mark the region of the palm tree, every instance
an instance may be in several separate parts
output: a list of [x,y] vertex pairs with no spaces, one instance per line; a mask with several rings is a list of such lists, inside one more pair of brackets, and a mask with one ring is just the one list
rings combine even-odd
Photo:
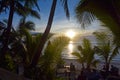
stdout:
[[[35,28],[35,24],[33,22],[29,21],[24,21],[26,20],[22,18],[20,21],[19,25],[18,26],[18,30],[14,30],[14,29],[12,26],[11,36],[9,40],[9,41],[8,45],[10,46],[8,50],[6,51],[10,54],[8,55],[13,58],[11,61],[20,62],[18,61],[24,60],[24,62],[21,62],[25,64],[26,62],[26,65],[29,65],[32,58],[33,57],[29,57],[29,56],[33,56],[35,49],[37,49],[36,47],[32,48],[34,46],[38,45],[39,40],[38,40],[41,36],[43,34],[38,35],[34,38],[32,38],[32,35],[27,31],[29,30],[33,30]],[[7,22],[7,20],[3,20],[1,23],[1,27],[6,28],[8,20]],[[0,42],[2,43],[6,37],[5,36],[1,36],[0,38]],[[6,61],[6,57],[4,61],[0,61],[3,63],[7,62]],[[3,68],[6,66],[3,64],[0,65],[4,66]],[[3,57],[1,54],[0,56]],[[21,60],[18,60],[19,59]]]
[[111,43],[113,42],[109,40],[113,40],[109,38],[112,36],[108,36],[105,32],[95,32],[94,34],[96,37],[98,43],[96,47],[95,48],[96,50],[104,61],[105,61],[106,71],[110,70],[109,69],[110,64],[112,60],[116,57],[119,52],[118,49],[120,49]]
[[[85,69],[85,64],[84,66],[85,60],[85,56],[83,55],[82,54],[83,49],[82,51],[81,46],[78,46],[78,49],[81,53],[77,52],[73,52],[72,54],[78,58],[77,60],[81,65],[82,63],[82,69]],[[80,51],[80,49],[81,49],[81,50]]]
[[[22,36],[26,39],[24,40],[26,41],[22,42],[18,40],[18,42],[16,42],[11,46],[12,48],[12,52],[16,53],[16,57],[15,54],[13,59],[19,60],[19,61],[21,60],[24,65],[23,64],[24,68],[24,76],[32,78],[35,76],[40,78],[40,79],[44,76],[38,75],[40,76],[35,75],[33,71],[35,71],[31,69],[34,69],[32,68],[29,68],[29,66],[32,60],[33,56],[39,48],[38,44],[39,45],[40,44],[39,41],[40,37],[41,39],[42,34],[40,34],[36,36],[32,36],[26,29],[21,29],[24,31],[21,31],[25,34]],[[69,39],[65,37],[56,37],[56,38],[51,40],[51,39],[48,41],[48,45],[46,45],[47,47],[45,49],[44,53],[41,57],[39,61],[40,70],[44,71],[45,74],[41,74],[48,77],[45,78],[49,77],[48,76],[53,78],[52,75],[54,74],[55,66],[59,61],[60,59],[61,61],[61,53],[65,45],[67,45],[69,41]],[[52,35],[53,34],[49,35],[47,39],[51,38]],[[39,73],[44,73],[40,71]],[[49,74],[50,69],[51,71]],[[35,69],[36,69],[38,68],[34,68]],[[50,75],[51,73],[51,77]]]
[[[26,72],[28,69],[27,69],[31,62],[33,56],[38,48],[39,43],[38,43],[40,38],[42,34],[39,34],[35,36],[31,35],[31,34],[26,28],[22,28],[21,30],[22,34],[22,37],[21,34],[20,35],[19,31],[14,33],[16,35],[14,41],[15,42],[12,42],[10,50],[10,54],[13,54],[11,55],[15,63],[15,65],[23,64],[23,66],[22,66],[24,69],[25,74]],[[15,67],[17,68],[20,66]]]
[[[15,41],[13,42],[12,43],[11,47],[14,53],[15,51],[16,55],[18,53],[19,54],[23,53],[21,54],[25,56],[21,56],[24,58],[26,56],[31,56],[32,52],[34,54],[33,52],[35,51],[32,51],[38,48],[34,47],[32,50],[32,46],[35,46],[38,44],[37,40],[38,42],[38,38],[40,38],[42,34],[40,34],[33,38],[33,37],[29,31],[34,30],[35,30],[35,26],[34,22],[30,21],[26,21],[26,18],[24,17],[22,18],[21,18],[16,30],[13,29],[15,28],[12,28],[13,32],[13,33],[15,36]],[[18,48],[21,47],[21,49]]]
[[[29,30],[33,30],[35,26],[33,22],[29,21],[23,21],[23,20],[22,18],[18,26],[18,31],[15,31],[14,34],[16,35],[14,41],[15,42],[12,42],[11,46],[11,50],[10,48],[12,55],[13,53],[13,59],[17,62],[15,63],[20,62],[23,64],[25,72],[25,75],[29,73],[28,72],[32,70],[33,69],[29,68],[29,66],[31,62],[34,55],[38,49],[40,47],[37,45],[40,45],[39,40],[41,38],[42,34],[40,33],[37,35],[32,35],[29,31]],[[49,34],[47,38],[48,39],[52,37],[53,35],[54,34]],[[21,33],[22,31],[22,35]]]
[[[17,27],[17,30],[14,29],[14,27],[12,26],[12,31],[10,32],[12,34],[10,35],[11,37],[9,38],[9,43],[8,44],[10,46],[10,45],[16,43],[18,47],[19,46],[20,47],[21,45],[20,44],[21,44],[21,42],[24,42],[22,41],[23,37],[26,35],[24,33],[25,33],[25,30],[24,29],[27,29],[27,30],[35,30],[35,24],[32,21],[25,21],[25,18],[21,18],[20,22],[19,23]],[[4,20],[1,22],[1,26],[3,28],[1,31],[1,34],[7,27],[8,20]],[[3,43],[6,38],[4,35],[0,35],[0,42]],[[8,48],[8,52],[10,50],[10,48]],[[4,57],[2,55],[0,55],[1,57]],[[0,49],[1,51],[2,49]],[[3,30],[3,29],[5,29]],[[2,45],[3,46],[3,44]],[[1,48],[2,48],[2,47]],[[16,49],[17,50],[17,49]]]
[[[29,65],[32,59],[33,54],[34,55],[36,48],[37,50],[37,46],[39,43],[38,42],[38,38],[42,37],[41,36],[41,34],[40,34],[35,37],[34,37],[29,33],[27,29],[23,28],[25,29],[22,29],[22,31],[24,35],[22,37],[21,36],[19,40],[15,40],[17,41],[15,42],[11,45],[12,49],[13,52],[17,54],[21,54],[23,59],[26,64],[27,61],[27,65],[29,62]],[[24,41],[23,39],[24,37]]]
[[[44,49],[44,45],[46,41],[46,40],[51,28],[52,24],[55,11],[57,0],[53,0],[53,2],[51,8],[49,17],[47,25],[45,31],[42,36],[41,40],[40,41],[41,45],[40,43],[39,48],[38,50],[34,56],[32,61],[31,66],[36,66],[38,62],[39,58],[42,53],[43,47]],[[61,0],[62,4],[63,2],[64,9],[66,13],[66,15],[69,19],[69,12],[67,4],[67,0]]]
[[105,26],[109,28],[114,34],[118,39],[120,39],[119,35],[120,33],[119,29],[120,31],[119,25],[120,27],[120,1],[116,0],[98,0],[100,1],[92,0],[80,0],[79,4],[77,6],[75,12],[76,10],[76,16],[79,22],[84,26],[89,24],[96,19],[97,19],[103,22]]
[[95,57],[95,51],[93,47],[92,49],[92,46],[89,40],[85,38],[84,37],[82,44],[83,45],[78,46],[78,48],[79,52],[73,52],[72,54],[76,56],[77,58],[78,56],[78,63],[79,61],[82,65],[83,70],[85,68],[85,64],[86,64],[86,68],[89,69],[90,69],[90,66],[96,66],[96,63],[100,62],[98,61],[100,60],[96,60]]
[[33,7],[38,7],[36,8],[40,11],[37,1],[39,0],[31,0],[33,1],[23,0],[24,1],[20,0],[19,1],[17,0],[10,1],[8,0],[1,0],[0,3],[0,13],[4,12],[8,9],[9,9],[13,1],[14,3],[14,12],[21,16],[27,17],[25,16],[30,15],[36,18],[40,19],[40,17],[39,13],[35,10],[34,11]]
[[[54,77],[55,75],[55,70],[57,66],[58,62],[62,61],[61,57],[61,53],[65,47],[69,42],[69,39],[66,37],[62,36],[58,36],[58,37],[53,38],[55,39],[50,39],[48,42],[47,47],[46,47],[44,52],[40,59],[38,64],[40,67],[41,71],[44,71],[42,72],[43,74],[41,75],[44,75],[46,79],[43,80],[45,80],[49,79],[50,80],[54,80],[52,79],[56,77]],[[39,75],[40,76],[40,80],[43,76]]]
[[25,31],[21,29],[26,29],[32,31],[30,30],[35,30],[35,26],[34,22],[30,21],[31,20],[27,21],[26,22],[26,18],[22,17],[24,18],[21,18],[19,23],[17,27],[17,30],[21,36],[25,34],[22,33],[25,33],[21,31]]
[[[27,5],[28,3],[26,5],[26,2],[30,2],[29,3],[33,2],[33,4],[37,5],[36,1],[38,0],[26,1],[28,0],[24,1],[12,0],[1,0],[0,3],[0,13],[3,11],[5,10],[3,9],[10,8],[9,13],[8,21],[6,30],[3,32],[3,34],[6,38],[7,37],[4,42],[4,46],[3,46],[1,54],[2,52],[3,56],[6,51],[8,47],[9,37],[10,39],[10,34],[12,26],[12,23],[14,12],[17,12],[19,15],[26,16],[28,15],[28,13],[33,15],[38,18],[40,18],[39,14],[34,10],[31,9],[31,6],[33,5]],[[22,2],[25,2],[25,5],[22,5]]]

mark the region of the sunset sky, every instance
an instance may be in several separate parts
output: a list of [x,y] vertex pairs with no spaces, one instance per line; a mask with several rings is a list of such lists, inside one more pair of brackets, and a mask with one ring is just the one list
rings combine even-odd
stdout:
[[[75,31],[76,32],[80,32],[80,33],[88,31],[86,32],[90,32],[98,29],[101,27],[99,27],[100,25],[98,21],[92,22],[94,23],[87,28],[86,29],[86,30],[79,28],[81,27],[79,23],[77,21],[75,17],[75,8],[79,1],[80,0],[68,0],[68,4],[70,13],[70,20],[69,20],[66,18],[64,10],[62,5],[60,1],[61,0],[58,0],[57,7],[56,5],[56,10],[53,23],[52,27],[51,32],[66,32],[67,30],[71,30],[71,29]],[[52,0],[40,0],[39,3],[40,11],[41,19],[39,20],[32,17],[29,17],[26,19],[31,20],[36,24],[36,31],[39,32],[43,32],[45,28],[47,23],[50,10],[52,2]],[[20,19],[20,17],[19,17],[15,14],[14,16],[13,25],[16,27]],[[7,19],[8,15],[9,14],[3,13],[0,16],[0,20],[5,19]]]

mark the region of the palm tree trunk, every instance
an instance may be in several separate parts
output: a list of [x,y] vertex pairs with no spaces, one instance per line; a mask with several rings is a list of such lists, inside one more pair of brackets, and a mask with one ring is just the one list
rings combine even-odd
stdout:
[[106,66],[106,72],[110,71],[109,70],[109,63],[107,61]]
[[[120,15],[117,10],[115,6],[114,0],[113,0],[111,1],[110,2],[107,6],[109,6],[108,11],[109,9],[109,13],[114,20],[117,24],[118,26],[114,26],[114,29],[117,31],[114,31],[115,34],[118,38],[120,33],[119,30],[120,30],[119,26],[120,27]],[[113,29],[112,28],[112,30],[113,30]]]
[[82,63],[82,68],[84,71],[85,68],[84,63]]
[[88,63],[87,68],[87,70],[90,70],[90,65]]
[[44,32],[40,41],[40,43],[39,48],[37,52],[34,56],[32,61],[30,67],[33,67],[37,65],[39,58],[42,53],[42,51],[44,47],[46,41],[51,28],[54,16],[56,6],[57,2],[57,0],[53,0],[53,1],[50,13],[49,18],[45,32]]
[[105,63],[105,67],[107,73],[109,70],[109,64],[106,58]]
[[10,10],[9,15],[7,26],[7,27],[6,31],[5,29],[2,35],[3,37],[4,35],[6,39],[3,41],[3,47],[1,53],[1,54],[3,58],[7,50],[8,46],[9,39],[10,37],[10,33],[12,25],[13,18],[14,12],[14,0],[11,0]]
[[114,0],[111,1],[112,7],[110,7],[110,13],[113,18],[114,20],[115,18],[115,20],[120,27],[120,15],[116,9],[114,2]]

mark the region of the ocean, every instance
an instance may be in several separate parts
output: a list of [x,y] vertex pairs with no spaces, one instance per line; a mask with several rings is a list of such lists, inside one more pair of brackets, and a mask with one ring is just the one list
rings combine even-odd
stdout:
[[[97,43],[95,37],[92,35],[88,35],[90,36],[83,36],[78,39],[79,40],[74,41],[70,41],[69,43],[65,48],[62,53],[62,57],[65,59],[78,59],[70,53],[77,51],[78,51],[77,48],[77,46],[82,44],[82,40],[85,38],[89,39],[93,47],[97,45]],[[111,61],[115,62],[119,62],[120,60],[120,53],[119,54]],[[100,59],[102,59],[100,57],[96,55],[95,58]],[[119,49],[119,53],[120,51]]]

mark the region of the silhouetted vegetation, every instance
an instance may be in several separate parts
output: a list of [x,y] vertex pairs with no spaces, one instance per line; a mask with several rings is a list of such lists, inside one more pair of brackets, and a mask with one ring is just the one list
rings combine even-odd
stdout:
[[[69,39],[67,37],[61,36],[57,36],[57,37],[50,33],[56,9],[57,3],[59,0],[52,0],[52,4],[50,10],[50,12],[47,25],[45,30],[43,33],[39,33],[36,35],[32,35],[31,30],[35,30],[35,26],[34,22],[27,20],[27,17],[30,16],[40,19],[40,13],[39,15],[40,10],[38,2],[40,0],[0,0],[0,15],[5,11],[8,15],[8,19],[4,20],[0,20],[0,68],[3,68],[12,72],[34,80],[63,80],[66,78],[58,77],[56,76],[56,72],[58,68],[62,65],[63,68],[64,62],[62,58],[61,54],[66,45],[69,43]],[[87,26],[93,22],[95,20],[100,20],[105,27],[109,28],[112,33],[108,34],[107,34],[103,32],[94,32],[95,37],[96,35],[96,41],[99,43],[93,46],[89,40],[89,39],[84,38],[82,44],[77,47],[78,51],[71,53],[78,58],[77,60],[82,66],[81,75],[89,73],[92,74],[92,70],[95,74],[97,74],[97,70],[92,69],[91,67],[96,67],[100,60],[95,59],[95,55],[99,56],[100,58],[104,60],[105,64],[105,73],[109,74],[104,78],[108,79],[113,79],[112,76],[118,77],[119,76],[117,71],[113,69],[112,71],[116,74],[110,74],[109,70],[110,68],[111,61],[116,57],[119,52],[120,42],[120,8],[119,10],[120,5],[120,1],[116,0],[80,0],[80,1],[77,5],[75,10],[76,14],[76,17],[78,21],[81,25],[83,27]],[[69,19],[70,15],[68,7],[68,0],[60,0],[60,3],[61,2],[65,12],[67,18]],[[14,14],[16,14],[20,16],[20,21],[17,26],[17,27],[11,24],[15,23],[13,22]],[[102,73],[100,73],[99,76],[100,78]],[[20,68],[22,68],[21,72]],[[34,8],[36,7],[37,9]]]

